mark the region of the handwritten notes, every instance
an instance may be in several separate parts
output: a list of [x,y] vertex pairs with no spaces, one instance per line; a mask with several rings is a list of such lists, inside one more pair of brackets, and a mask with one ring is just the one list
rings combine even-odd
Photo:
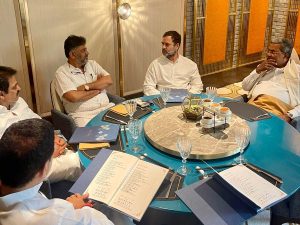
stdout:
[[223,171],[218,174],[233,187],[258,206],[262,209],[266,208],[273,203],[278,201],[286,196],[286,194],[278,188],[248,168],[242,165],[239,165]]
[[141,160],[136,157],[122,152],[113,151],[87,188],[85,192],[89,193],[90,198],[103,202],[112,207],[132,217],[137,220],[140,220],[169,170]]

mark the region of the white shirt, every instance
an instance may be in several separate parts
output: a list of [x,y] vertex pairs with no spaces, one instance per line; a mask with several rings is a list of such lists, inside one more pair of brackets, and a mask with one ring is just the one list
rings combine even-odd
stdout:
[[41,185],[39,184],[26,190],[0,197],[0,225],[13,225],[17,224],[28,225],[90,225],[113,225],[113,223],[101,212],[89,207],[84,207],[80,209],[75,209],[71,203],[61,199],[52,199],[50,200],[42,196],[38,191]]
[[100,112],[114,105],[110,103],[105,90],[96,96],[90,99],[83,102],[70,102],[62,97],[67,92],[77,90],[78,86],[93,82],[97,80],[98,75],[106,76],[110,74],[102,68],[98,63],[90,59],[86,64],[84,68],[84,73],[78,68],[76,68],[68,63],[65,64],[58,68],[55,75],[55,82],[56,90],[62,101],[64,105],[66,111],[75,121],[78,126],[82,126],[86,125],[86,123]]
[[[268,95],[276,98],[289,105],[290,105],[291,101],[284,77],[284,68],[276,68],[275,70],[268,73],[261,78],[260,77],[261,75],[256,72],[256,69],[251,72],[249,76],[248,76],[243,80],[242,85],[243,89],[247,91],[250,91],[255,84],[254,90],[253,88],[252,93],[252,97],[254,98],[262,94]],[[296,106],[295,108],[289,111],[293,116],[291,117],[294,118],[300,115],[300,106]],[[298,65],[299,70],[300,69],[300,65]],[[256,81],[257,83],[256,85],[255,86]],[[258,83],[257,81],[259,79]]]
[[[55,182],[61,180],[69,180],[73,181],[77,179],[81,173],[80,161],[78,154],[73,152],[74,151],[67,150],[66,153],[60,156],[53,159],[51,168],[47,178],[52,182]],[[0,139],[7,128],[12,124],[19,121],[27,119],[36,118],[42,118],[36,114],[30,109],[26,103],[23,98],[19,97],[17,101],[9,111],[6,107],[0,105]]]
[[161,94],[158,90],[159,87],[167,87],[177,89],[190,89],[189,91],[193,93],[199,93],[203,90],[203,86],[196,63],[189,59],[180,55],[179,54],[179,58],[174,62],[170,60],[164,56],[159,57],[152,62],[149,67],[146,74],[144,84],[144,95],[150,95]]

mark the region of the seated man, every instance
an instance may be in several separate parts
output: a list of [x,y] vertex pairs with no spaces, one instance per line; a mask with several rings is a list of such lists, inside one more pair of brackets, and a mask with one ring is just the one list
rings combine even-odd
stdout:
[[86,39],[83,37],[72,35],[65,40],[64,45],[65,54],[68,59],[67,63],[66,63],[57,69],[55,77],[55,82],[56,90],[62,101],[66,111],[74,120],[77,126],[84,126],[95,116],[100,112],[114,105],[113,103],[110,103],[105,89],[112,84],[112,79],[108,72],[107,72],[96,62],[92,60],[88,60],[89,53],[86,47]]
[[[19,93],[21,89],[15,77],[16,71],[12,68],[0,66],[0,138],[1,138],[5,130],[12,124],[21,120],[33,118],[41,118],[31,110],[26,103],[23,98],[19,97]],[[75,181],[81,173],[81,169],[78,154],[73,152],[69,150],[65,151],[66,145],[65,141],[59,137],[55,135],[55,150],[53,154],[54,159],[50,170],[48,179],[52,182],[55,182],[61,180],[68,180]]]
[[4,225],[9,224],[22,224],[26,225],[33,224],[39,225],[44,224],[86,224],[113,225],[113,223],[101,212],[91,208],[92,202],[87,200],[88,194],[82,196],[78,194],[70,196],[67,200],[57,199],[50,200],[46,198],[38,192],[42,182],[50,170],[54,145],[53,146],[54,131],[50,123],[44,120],[38,119],[27,119],[12,124],[4,133],[0,141],[0,224]]
[[145,77],[144,86],[144,95],[151,95],[160,94],[158,89],[162,87],[166,87],[176,89],[188,89],[192,93],[199,93],[203,90],[203,86],[196,63],[189,59],[179,54],[178,52],[181,42],[181,37],[179,33],[175,31],[168,31],[163,35],[162,40],[162,53],[163,55],[153,61],[150,65],[148,69]]
[[257,67],[253,72],[243,80],[242,85],[243,89],[249,92],[248,97],[250,98],[249,103],[262,108],[280,117],[286,121],[289,122],[296,117],[300,116],[300,65],[296,64],[295,60],[291,58],[291,55],[293,48],[292,44],[286,39],[282,39],[281,41],[273,42],[270,44],[267,50],[267,58],[260,64]]

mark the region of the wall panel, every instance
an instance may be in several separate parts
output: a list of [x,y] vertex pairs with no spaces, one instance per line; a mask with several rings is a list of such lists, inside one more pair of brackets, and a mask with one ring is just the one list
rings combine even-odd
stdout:
[[131,16],[126,20],[121,21],[122,48],[123,52],[124,90],[126,95],[138,92],[142,90],[146,71],[149,65],[153,60],[161,55],[161,38],[164,32],[170,30],[177,30],[182,36],[182,41],[180,50],[182,53],[184,22],[184,0],[142,0],[144,1],[136,0],[127,0],[131,4],[132,12]]
[[81,35],[87,37],[87,46],[90,53],[90,58],[95,60],[113,76],[114,84],[110,91],[116,92],[117,76],[114,42],[115,42],[113,19],[113,0],[92,1],[88,0],[54,0],[50,1],[36,0],[25,0],[26,17],[31,53],[31,58],[34,78],[38,112],[41,114],[49,112],[51,108],[51,102],[49,90],[49,85],[54,76],[55,71],[58,67],[66,62],[66,57],[64,56],[63,43],[67,36],[71,34]]
[[32,102],[31,93],[26,62],[24,43],[22,34],[20,17],[20,13],[17,1],[0,0],[0,28],[1,32],[0,37],[0,65],[9,66],[17,70],[17,79],[22,89],[20,94],[26,101],[32,109]]

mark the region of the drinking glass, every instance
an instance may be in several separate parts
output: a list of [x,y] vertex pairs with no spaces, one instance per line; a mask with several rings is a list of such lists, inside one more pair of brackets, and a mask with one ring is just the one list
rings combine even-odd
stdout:
[[133,141],[133,145],[131,149],[133,152],[138,153],[142,148],[142,146],[138,145],[137,146],[137,141],[142,131],[143,125],[142,121],[141,120],[133,119],[134,120],[130,120],[128,124],[129,132],[131,136]]
[[236,124],[233,130],[234,132],[235,139],[239,149],[240,154],[239,155],[239,159],[237,160],[239,164],[244,164],[246,161],[243,156],[244,149],[246,148],[249,143],[251,134],[251,131],[249,127],[246,123],[239,123],[237,124]]
[[207,87],[206,90],[207,98],[211,100],[213,103],[215,96],[216,98],[217,92],[217,88],[215,87]]
[[164,108],[166,108],[166,104],[170,94],[171,89],[166,87],[161,88],[159,89],[161,94],[161,98],[162,98],[164,104]]
[[187,175],[190,171],[186,166],[186,160],[190,154],[192,147],[191,141],[185,136],[179,136],[177,140],[177,148],[180,153],[180,154],[182,158],[182,166],[177,169],[177,172],[182,175]]
[[132,121],[134,113],[136,112],[137,104],[135,100],[127,100],[124,104],[127,111],[130,117],[130,121],[131,119]]

